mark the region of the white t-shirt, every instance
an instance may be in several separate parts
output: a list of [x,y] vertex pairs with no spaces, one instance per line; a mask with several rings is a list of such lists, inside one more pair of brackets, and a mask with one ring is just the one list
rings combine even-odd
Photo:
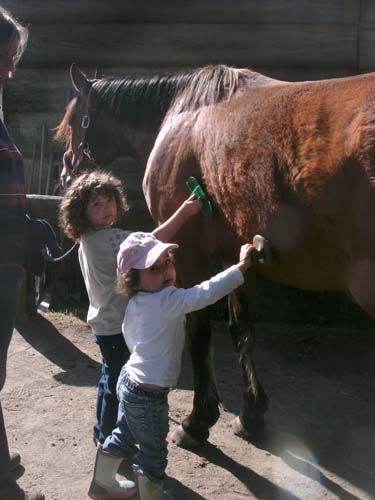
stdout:
[[117,254],[121,243],[126,239],[130,232],[115,228],[106,228],[100,230],[88,232],[81,237],[78,255],[81,269],[85,283],[89,299],[89,307],[87,317],[87,321],[95,335],[112,335],[121,333],[121,326],[128,299],[116,293],[117,262]]
[[140,292],[129,300],[122,328],[124,337],[131,354],[126,366],[129,376],[135,381],[142,384],[153,384],[163,387],[175,387],[180,371],[181,359],[185,338],[185,314],[205,307],[216,302],[239,286],[244,282],[243,274],[235,265],[208,280],[188,289],[179,289],[173,286],[165,288],[155,293]]

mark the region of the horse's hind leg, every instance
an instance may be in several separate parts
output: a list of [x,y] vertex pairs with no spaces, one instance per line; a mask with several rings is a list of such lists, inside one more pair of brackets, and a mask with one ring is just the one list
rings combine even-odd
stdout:
[[209,323],[208,309],[189,314],[187,328],[188,338],[192,362],[194,385],[194,395],[192,412],[183,420],[182,424],[172,435],[172,440],[179,446],[186,448],[191,448],[201,444],[209,437],[209,428],[215,424],[219,417],[219,398],[213,369],[212,342],[212,335]]
[[254,309],[255,285],[255,276],[250,275],[247,280],[244,286],[232,293],[229,298],[229,326],[232,340],[240,356],[240,364],[242,369],[244,386],[243,391],[243,407],[239,416],[234,420],[233,425],[234,433],[239,436],[249,440],[257,437],[262,433],[264,426],[264,421],[263,417],[268,405],[268,398],[257,376],[254,359],[255,342]]

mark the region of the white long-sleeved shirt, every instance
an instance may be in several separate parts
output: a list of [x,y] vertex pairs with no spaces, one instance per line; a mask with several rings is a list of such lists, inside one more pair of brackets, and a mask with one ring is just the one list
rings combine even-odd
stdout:
[[121,243],[126,239],[130,232],[115,228],[107,228],[99,230],[86,232],[81,238],[78,256],[89,299],[89,307],[87,317],[87,321],[95,335],[112,335],[121,333],[121,328],[128,299],[120,295],[116,291],[117,255]]
[[185,340],[185,315],[190,312],[198,310],[216,302],[239,286],[244,282],[243,274],[237,266],[233,266],[208,280],[188,289],[179,289],[173,286],[165,288],[156,293],[140,292],[129,300],[122,327],[124,337],[131,354],[126,366],[129,376],[135,381],[142,384],[152,384],[164,387],[172,387],[176,386],[181,364],[181,358]]

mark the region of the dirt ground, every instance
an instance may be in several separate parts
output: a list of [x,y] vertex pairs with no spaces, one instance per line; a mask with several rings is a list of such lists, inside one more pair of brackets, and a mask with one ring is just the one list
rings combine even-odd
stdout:
[[[307,325],[258,324],[257,364],[260,377],[270,398],[265,437],[255,445],[244,441],[232,434],[231,421],[241,408],[241,376],[236,355],[230,342],[225,323],[216,321],[213,325],[216,339],[216,371],[223,402],[221,417],[212,430],[207,444],[191,452],[169,444],[168,486],[178,499],[240,500],[245,499],[312,499],[375,499],[375,331],[350,327],[332,328]],[[21,450],[26,471],[20,482],[24,487],[38,488],[45,493],[48,500],[81,500],[85,498],[92,475],[95,451],[91,436],[97,383],[100,366],[98,351],[85,324],[73,316],[50,313],[39,317],[30,325],[24,325],[15,332],[9,353],[8,376],[2,399],[11,448]],[[192,407],[192,390],[189,358],[185,355],[179,387],[170,394],[170,422],[172,431]]]

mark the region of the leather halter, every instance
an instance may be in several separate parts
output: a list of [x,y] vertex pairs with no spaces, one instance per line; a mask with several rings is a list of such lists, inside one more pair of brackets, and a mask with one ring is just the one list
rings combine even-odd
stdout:
[[81,129],[83,130],[83,134],[82,139],[78,147],[77,155],[72,163],[68,157],[66,157],[66,152],[64,155],[63,161],[68,170],[74,171],[78,170],[85,156],[90,162],[96,163],[90,152],[89,145],[86,138],[88,129],[89,129],[91,121],[90,118],[90,104],[90,98],[93,88],[92,86],[91,86],[86,99],[85,107],[81,122]]

